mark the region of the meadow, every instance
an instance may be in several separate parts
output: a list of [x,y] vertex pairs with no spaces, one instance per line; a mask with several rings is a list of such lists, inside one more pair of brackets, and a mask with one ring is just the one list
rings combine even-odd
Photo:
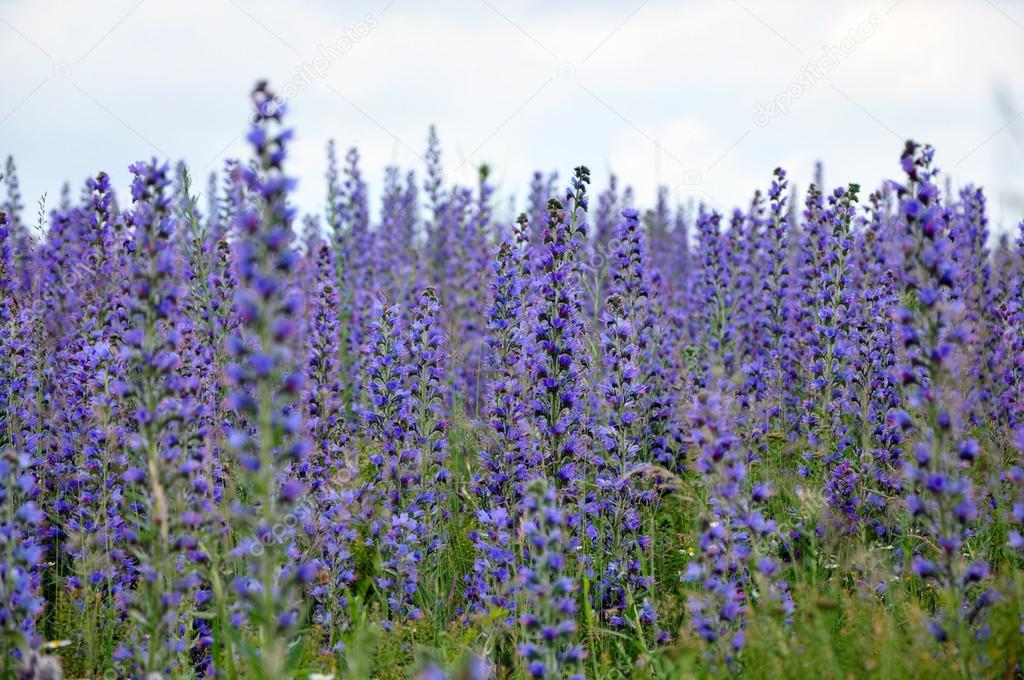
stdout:
[[185,165],[154,158],[133,164],[130,191],[116,191],[104,171],[37,211],[23,205],[13,158],[6,165],[0,224],[0,678],[456,679],[589,678],[1020,678],[1024,670],[1024,231],[991,233],[984,190],[945,181],[935,149],[912,141],[893,149],[892,180],[881,186],[796,187],[781,167],[767,174],[748,204],[726,213],[703,203],[677,208],[667,188],[648,209],[618,179],[597,190],[583,164],[562,175],[535,173],[519,219],[500,219],[487,166],[474,187],[447,184],[439,136],[430,129],[423,168],[386,171],[377,220],[357,150],[328,149],[323,213],[300,216],[291,199],[286,106],[263,82],[252,91],[251,157],[228,162],[199,189]]

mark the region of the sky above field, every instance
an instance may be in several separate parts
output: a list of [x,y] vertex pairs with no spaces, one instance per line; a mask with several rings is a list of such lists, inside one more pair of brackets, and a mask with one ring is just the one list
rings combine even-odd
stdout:
[[266,0],[106,0],[94,2],[1,0],[0,51],[4,74],[0,97],[0,154],[14,153],[29,213],[45,191],[53,204],[65,178],[77,189],[86,176],[104,168],[126,195],[129,162],[144,157],[184,158],[202,178],[230,157],[244,156],[248,89],[263,77],[287,97],[296,138],[289,170],[301,179],[295,201],[306,212],[322,212],[326,141],[360,148],[370,183],[378,190],[385,165],[422,170],[427,127],[436,123],[443,144],[445,169],[452,181],[472,182],[479,164],[490,164],[501,198],[500,217],[512,216],[514,198],[521,206],[532,170],[560,170],[563,180],[578,163],[590,165],[598,191],[611,171],[635,187],[640,204],[652,203],[659,183],[671,187],[674,202],[702,201],[722,210],[748,200],[754,188],[766,185],[775,166],[783,165],[804,188],[821,160],[828,185],[855,181],[872,188],[885,177],[898,177],[902,140],[910,137],[936,145],[939,165],[958,183],[971,180],[988,188],[993,221],[1009,229],[1024,215],[1024,0],[836,2],[597,0],[562,2],[487,0],[365,0],[297,3]]

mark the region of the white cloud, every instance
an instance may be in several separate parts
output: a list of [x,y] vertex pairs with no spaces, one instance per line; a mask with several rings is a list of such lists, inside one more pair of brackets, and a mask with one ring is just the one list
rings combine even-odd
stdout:
[[[448,0],[428,5],[401,0],[277,4],[268,0],[134,0],[67,4],[56,0],[11,0],[0,7],[0,27],[0,57],[6,65],[0,128],[0,151],[16,154],[27,200],[104,168],[125,187],[129,161],[161,151],[187,159],[197,172],[222,155],[242,155],[248,89],[259,76],[280,84],[299,78],[323,47],[336,45],[369,16],[377,24],[308,80],[292,100],[292,122],[298,130],[290,168],[301,178],[298,201],[305,210],[319,211],[323,197],[324,144],[333,136],[341,147],[359,145],[369,177],[378,184],[385,164],[419,168],[428,124],[439,125],[449,171],[460,181],[471,181],[478,163],[490,162],[503,193],[522,195],[532,170],[591,165],[598,190],[611,168],[645,200],[653,199],[655,183],[684,184],[676,196],[711,194],[724,203],[745,202],[777,164],[788,162],[795,180],[805,187],[816,159],[824,160],[829,181],[859,181],[867,186],[898,172],[899,136],[912,136],[936,144],[941,165],[991,188],[996,216],[1008,224],[1016,220],[1006,196],[1021,191],[1024,152],[1007,129],[985,142],[1007,122],[994,105],[992,83],[1005,82],[1023,108],[1024,1],[998,3],[1015,22],[987,4],[966,5],[952,0],[904,0],[888,13],[891,3],[699,2],[519,2]],[[801,69],[874,13],[883,25],[765,127],[752,124],[757,104],[770,101],[800,77]],[[670,156],[702,172],[699,185]],[[652,139],[664,146],[659,160]],[[56,70],[70,64],[69,78]]]

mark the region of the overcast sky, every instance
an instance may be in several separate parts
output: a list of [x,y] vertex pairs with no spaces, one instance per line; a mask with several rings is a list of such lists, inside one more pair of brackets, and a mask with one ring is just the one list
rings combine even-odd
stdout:
[[578,163],[590,165],[598,191],[612,170],[636,189],[639,203],[651,204],[658,183],[672,187],[675,201],[701,200],[721,208],[745,201],[782,164],[803,188],[821,159],[828,185],[856,181],[871,188],[884,178],[898,176],[902,140],[910,137],[936,145],[939,164],[959,182],[972,181],[988,188],[994,221],[1012,227],[1024,214],[1024,0],[893,0],[854,2],[599,0],[553,2],[493,0],[377,0],[286,2],[267,0],[0,0],[0,154],[14,153],[26,202],[31,206],[44,191],[55,199],[65,178],[75,185],[102,168],[126,191],[129,162],[153,155],[185,160],[202,177],[229,157],[244,155],[248,91],[256,79],[265,77],[289,96],[290,121],[297,131],[289,170],[300,178],[297,202],[304,211],[322,212],[326,140],[360,147],[369,179],[379,189],[383,167],[390,164],[422,170],[427,127],[438,125],[448,177],[470,183],[480,162],[491,165],[503,199],[523,195],[533,169],[560,170],[563,178]]

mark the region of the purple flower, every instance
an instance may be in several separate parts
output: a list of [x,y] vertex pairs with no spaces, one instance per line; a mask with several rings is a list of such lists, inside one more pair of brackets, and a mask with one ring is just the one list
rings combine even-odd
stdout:
[[236,306],[240,321],[229,342],[232,363],[228,370],[238,424],[229,441],[251,506],[236,504],[231,520],[239,536],[262,547],[243,551],[247,577],[266,597],[242,596],[239,603],[263,644],[260,674],[283,676],[287,645],[297,620],[299,588],[290,573],[301,566],[292,556],[295,537],[287,522],[283,531],[275,529],[290,513],[297,512],[297,502],[306,491],[294,474],[308,456],[308,443],[303,438],[298,387],[302,385],[296,319],[303,306],[293,276],[296,262],[291,243],[294,212],[287,199],[294,182],[282,172],[290,131],[280,128],[284,112],[283,102],[270,91],[265,83],[258,83],[252,94],[254,116],[249,138],[255,154],[255,164],[236,170],[247,195],[260,197],[259,203],[244,202],[233,216],[233,227],[240,238],[236,246],[238,287]]
[[[914,461],[904,464],[905,483],[911,493],[907,506],[915,526],[941,548],[934,563],[919,555],[911,566],[916,574],[935,579],[940,588],[957,600],[970,600],[969,586],[987,577],[987,568],[966,564],[959,552],[977,517],[971,481],[964,473],[960,464],[974,461],[980,450],[975,440],[958,440],[963,425],[947,409],[955,403],[960,382],[965,338],[955,290],[957,276],[951,273],[956,268],[949,231],[953,217],[941,207],[937,188],[930,182],[937,171],[932,166],[933,149],[908,142],[902,158],[904,167],[908,168],[908,185],[899,188],[900,206],[899,223],[910,246],[905,253],[903,282],[904,298],[912,303],[900,309],[896,319],[902,328],[905,363],[902,369],[908,424],[915,436]],[[942,626],[959,625],[950,614],[942,619]]]
[[567,568],[565,550],[568,531],[567,518],[559,502],[555,489],[542,478],[531,480],[524,502],[525,518],[522,529],[527,553],[518,573],[518,581],[526,602],[519,618],[526,639],[518,648],[529,672],[540,678],[562,678],[568,674],[578,672],[586,655],[582,648],[575,646],[576,584]]
[[590,178],[588,169],[582,166],[576,169],[571,188],[566,191],[567,208],[555,198],[548,205],[548,220],[534,275],[534,298],[531,303],[533,328],[530,339],[529,376],[533,387],[530,402],[533,422],[539,433],[541,444],[541,465],[545,472],[557,480],[560,488],[574,489],[577,483],[578,461],[582,456],[588,431],[583,395],[586,358],[583,343],[584,330],[579,299],[579,263],[577,257],[586,232],[585,214],[586,188]]
[[745,457],[740,442],[733,433],[729,410],[716,393],[702,392],[695,400],[690,413],[691,438],[698,449],[697,469],[702,473],[708,496],[708,505],[701,518],[700,553],[687,569],[683,580],[696,584],[696,591],[688,602],[695,630],[709,645],[708,653],[713,662],[731,665],[738,650],[730,646],[746,625],[747,593],[754,584],[752,577],[755,570],[761,574],[769,595],[781,603],[788,616],[794,606],[786,582],[778,578],[777,569],[768,555],[757,556],[777,530],[775,522],[764,517],[745,487]]

